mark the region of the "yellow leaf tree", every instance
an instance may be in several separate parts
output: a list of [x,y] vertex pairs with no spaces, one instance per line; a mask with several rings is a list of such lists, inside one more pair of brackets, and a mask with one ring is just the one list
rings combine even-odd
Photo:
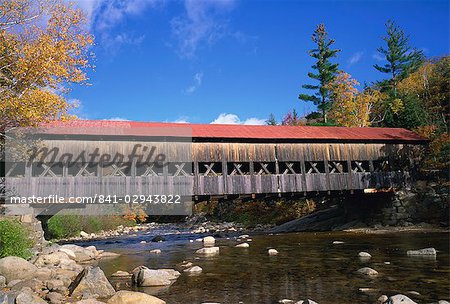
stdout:
[[66,100],[67,85],[71,83],[83,83],[87,80],[86,71],[89,66],[90,53],[89,49],[93,42],[93,37],[89,34],[85,18],[82,11],[61,0],[1,0],[0,5],[0,131],[3,136],[6,129],[17,127],[34,126],[42,122],[67,118],[70,107],[75,106]]
[[335,79],[329,86],[332,98],[332,104],[330,112],[330,118],[338,125],[348,127],[365,127],[369,126],[375,121],[382,119],[382,110],[381,105],[383,98],[382,93],[377,90],[368,88],[361,92],[358,91],[356,87],[360,84],[348,74],[344,72],[340,72]]

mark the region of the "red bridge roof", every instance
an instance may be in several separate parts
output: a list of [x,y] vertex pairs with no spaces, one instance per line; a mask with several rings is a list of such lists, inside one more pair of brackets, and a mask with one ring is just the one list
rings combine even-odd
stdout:
[[324,141],[328,140],[335,141],[351,141],[368,142],[372,141],[389,142],[425,142],[426,140],[413,132],[402,128],[376,128],[308,126],[269,126],[247,125],[203,124],[191,124],[148,122],[120,121],[94,120],[76,120],[65,122],[59,121],[46,125],[45,134],[74,135],[94,135],[117,136],[174,136],[191,137],[196,139],[227,140],[235,139],[248,140],[269,140],[302,141]]

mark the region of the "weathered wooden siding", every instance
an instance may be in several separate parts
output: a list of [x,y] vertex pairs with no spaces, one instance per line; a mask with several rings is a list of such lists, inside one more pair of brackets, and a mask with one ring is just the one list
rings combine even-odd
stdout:
[[[397,157],[397,152],[406,146],[397,144],[363,143],[239,143],[205,142],[199,143],[181,142],[176,144],[156,141],[110,141],[68,140],[46,140],[45,145],[50,149],[58,147],[61,153],[68,152],[76,154],[98,148],[100,154],[117,154],[129,155],[136,144],[157,148],[158,153],[165,153],[169,166],[163,169],[140,167],[131,162],[120,167],[97,168],[95,164],[83,171],[69,171],[63,164],[49,172],[51,176],[43,175],[39,177],[46,170],[41,168],[39,172],[32,166],[27,167],[25,176],[8,177],[7,182],[27,190],[27,195],[43,196],[56,193],[67,196],[87,196],[95,194],[114,194],[120,196],[128,194],[153,194],[212,195],[325,191],[353,190],[388,187],[397,182],[402,182],[402,177],[388,171],[388,162]],[[384,170],[375,166],[385,163]]]

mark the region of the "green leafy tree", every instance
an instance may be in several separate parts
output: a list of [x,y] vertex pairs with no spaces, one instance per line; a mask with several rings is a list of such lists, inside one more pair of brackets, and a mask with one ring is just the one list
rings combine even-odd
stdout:
[[383,65],[374,64],[374,68],[383,73],[389,74],[390,75],[389,79],[379,82],[382,89],[387,90],[393,89],[393,93],[396,94],[396,88],[399,81],[407,77],[411,73],[417,70],[421,65],[425,59],[422,51],[412,48],[409,44],[409,38],[400,27],[396,25],[394,21],[388,20],[386,24],[387,35],[382,39],[385,41],[387,46],[378,48],[377,51],[384,57],[387,62]]
[[274,126],[278,125],[277,121],[274,114],[272,113],[271,113],[265,123],[267,124],[265,125],[269,125]]
[[312,67],[316,72],[309,72],[308,75],[311,79],[318,81],[319,83],[315,85],[306,84],[301,87],[305,89],[315,91],[313,94],[300,94],[298,98],[306,102],[311,101],[321,110],[323,122],[327,124],[327,113],[330,107],[331,101],[328,86],[334,79],[338,71],[338,64],[330,62],[330,59],[337,56],[337,54],[340,50],[331,48],[335,41],[329,38],[324,24],[319,24],[314,32],[312,36],[312,40],[316,44],[316,48],[309,51],[310,56],[316,59],[316,63]]

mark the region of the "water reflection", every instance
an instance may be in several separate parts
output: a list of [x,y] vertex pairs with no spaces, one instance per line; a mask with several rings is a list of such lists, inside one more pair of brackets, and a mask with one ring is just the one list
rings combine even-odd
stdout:
[[[122,253],[122,257],[100,261],[100,266],[108,276],[118,270],[129,271],[138,265],[145,265],[150,268],[174,268],[183,261],[189,261],[203,268],[202,274],[195,276],[181,275],[174,284],[166,288],[147,288],[140,291],[156,294],[169,303],[196,303],[209,302],[232,303],[277,303],[281,299],[287,298],[295,300],[310,298],[320,303],[374,303],[381,294],[403,293],[420,302],[436,302],[440,299],[449,299],[449,276],[450,272],[449,249],[449,238],[447,233],[409,233],[378,235],[359,235],[358,234],[334,233],[305,233],[274,235],[252,235],[252,241],[249,248],[238,248],[234,247],[238,242],[234,239],[217,239],[216,245],[220,246],[220,255],[212,257],[196,257],[194,252],[203,246],[200,242],[189,243],[189,239],[197,239],[198,235],[181,234],[169,235],[166,242],[139,244],[141,240],[150,240],[152,235],[123,238],[118,242],[94,242],[98,248]],[[439,251],[437,257],[430,258],[406,256],[406,250],[433,247]],[[359,276],[354,272],[361,267],[371,267],[379,272],[379,276],[369,277]],[[373,256],[369,259],[360,259],[357,253],[361,251],[367,251]],[[276,248],[280,253],[276,256],[269,256],[266,251],[270,248]],[[117,288],[131,288],[124,282],[114,281]],[[150,249],[161,249],[162,253],[158,255],[149,253]],[[343,244],[333,244],[333,240],[342,240]],[[406,294],[410,290],[420,294]]]

